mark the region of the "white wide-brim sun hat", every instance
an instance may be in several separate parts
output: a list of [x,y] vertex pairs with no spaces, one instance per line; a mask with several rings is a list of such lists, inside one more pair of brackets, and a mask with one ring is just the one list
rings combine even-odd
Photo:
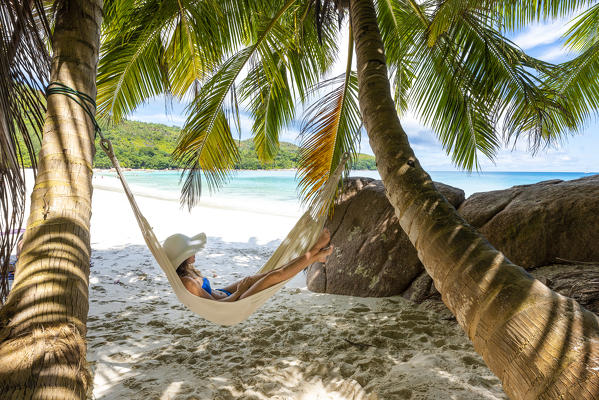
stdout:
[[181,234],[175,234],[168,237],[163,243],[163,247],[174,268],[178,268],[181,263],[190,257],[194,255],[199,251],[204,248],[206,241],[206,237],[205,233],[200,233],[192,237]]

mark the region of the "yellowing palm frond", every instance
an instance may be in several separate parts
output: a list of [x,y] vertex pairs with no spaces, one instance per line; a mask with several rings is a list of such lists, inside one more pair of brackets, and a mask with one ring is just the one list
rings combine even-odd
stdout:
[[307,109],[304,120],[301,133],[302,138],[300,163],[298,167],[299,187],[304,201],[310,203],[314,200],[317,193],[326,182],[341,160],[344,153],[349,153],[356,158],[356,145],[359,141],[361,125],[361,119],[357,97],[357,76],[352,72],[324,82],[315,88],[315,92],[321,92],[334,85],[338,85]]

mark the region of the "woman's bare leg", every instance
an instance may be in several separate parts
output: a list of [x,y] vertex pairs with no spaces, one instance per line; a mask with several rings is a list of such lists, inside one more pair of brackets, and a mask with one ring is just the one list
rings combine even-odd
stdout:
[[[281,282],[291,278],[311,264],[318,261],[322,262],[326,261],[326,257],[331,254],[333,250],[332,246],[325,248],[330,242],[330,232],[326,229],[324,229],[315,245],[305,254],[276,269],[264,274],[261,274],[259,279],[248,288],[238,299],[242,299]],[[257,276],[251,276],[250,279]]]
[[229,291],[227,292],[229,292],[233,293],[237,291],[240,284],[245,281],[246,282],[249,280],[253,281],[249,284],[250,287],[260,279],[269,273],[265,272],[267,273],[262,273],[246,277],[227,286],[222,289]]

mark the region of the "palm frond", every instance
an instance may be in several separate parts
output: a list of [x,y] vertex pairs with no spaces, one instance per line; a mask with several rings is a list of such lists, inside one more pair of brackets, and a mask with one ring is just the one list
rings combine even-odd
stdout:
[[213,0],[199,2],[192,0],[179,0],[166,2],[155,0],[136,2],[129,0],[112,0],[108,12],[118,4],[122,9],[105,23],[98,75],[98,114],[114,122],[118,122],[145,101],[160,94],[174,95],[181,99],[191,92],[196,95],[201,82],[223,58],[223,54],[231,49],[231,43],[241,40],[230,33],[229,19],[223,13],[220,2]]
[[259,158],[263,162],[271,162],[278,151],[279,145],[278,137],[279,131],[293,119],[294,113],[294,102],[291,85],[288,79],[285,54],[292,45],[289,41],[293,38],[283,29],[278,29],[273,31],[258,50],[256,59],[247,75],[243,80],[240,89],[242,102],[247,102],[254,121],[252,131],[255,148]]
[[484,93],[493,93],[493,96],[485,96],[487,101],[491,100],[494,107],[494,114],[501,119],[503,126],[503,136],[506,141],[515,141],[524,136],[528,138],[529,147],[533,152],[562,138],[562,133],[573,125],[571,111],[564,107],[555,90],[544,84],[539,75],[552,75],[556,73],[555,66],[528,56],[509,40],[490,27],[475,14],[465,14],[461,26],[467,28],[472,39],[479,42],[478,48],[487,47],[484,51],[489,57],[473,51],[469,56],[477,62],[479,58],[487,59],[488,66],[481,70],[487,79],[476,79]]
[[574,122],[570,128],[576,131],[583,127],[588,119],[599,110],[599,85],[597,78],[599,71],[599,4],[596,4],[578,17],[572,25],[566,34],[567,38],[566,46],[579,52],[578,56],[571,60],[559,65],[559,73],[553,76],[547,74],[545,78],[549,86],[556,88],[559,98],[567,109],[571,111]]
[[[494,28],[498,24],[489,10],[483,8],[492,6],[482,1],[467,2],[459,0],[419,3],[417,12],[413,1],[379,2],[378,10],[385,46],[390,49],[388,59],[392,73],[403,72],[405,80],[392,75],[398,111],[403,111],[408,107],[412,108],[425,124],[432,128],[455,164],[469,170],[479,167],[479,154],[492,159],[503,138],[508,141],[527,135],[533,148],[560,138],[558,129],[572,122],[567,109],[563,107],[556,94],[537,77],[543,74],[555,74],[554,65],[529,57]],[[503,133],[499,132],[498,126],[503,126]],[[397,87],[406,83],[406,88]],[[405,100],[401,103],[402,93]]]
[[259,52],[262,56],[269,51],[262,48],[273,44],[269,40],[271,33],[276,37],[283,36],[280,20],[286,11],[294,4],[295,0],[288,0],[275,16],[267,20],[262,24],[261,33],[254,44],[239,51],[223,63],[219,67],[212,77],[206,81],[189,107],[189,116],[182,131],[180,139],[173,155],[176,159],[181,161],[185,168],[182,177],[185,181],[182,190],[181,201],[191,209],[198,201],[201,193],[202,181],[201,177],[203,172],[211,189],[216,189],[224,183],[238,157],[238,153],[223,106],[227,96],[233,88],[235,81],[252,56]]
[[108,27],[113,26],[116,24],[122,25],[125,21],[125,19],[130,15],[129,11],[135,8],[138,3],[138,0],[104,0],[103,5],[103,24]]
[[180,141],[178,149],[174,155],[182,164],[186,166],[181,176],[183,182],[181,203],[190,209],[197,204],[201,195],[203,176],[206,180],[211,191],[219,187],[228,179],[229,173],[238,159],[238,151],[236,143],[231,133],[229,124],[224,112],[220,109],[212,121],[209,129],[199,131],[200,133],[189,134],[190,126],[195,126],[194,116],[200,116],[192,113],[182,133],[184,141]]
[[[341,160],[344,153],[349,153],[354,159],[357,157],[356,146],[359,140],[361,127],[361,117],[358,102],[358,90],[356,74],[349,69],[346,73],[317,85],[314,89],[314,94],[319,94],[328,89],[331,91],[311,105],[306,111],[302,125],[301,134],[302,139],[300,160],[297,173],[300,178],[299,187],[303,202],[311,204],[315,199],[317,194]],[[351,51],[347,66],[351,67]],[[323,212],[328,210],[319,210]]]
[[338,6],[339,1],[314,0],[314,7],[315,25],[317,29],[319,43],[322,42],[322,30],[336,23],[341,27],[341,25],[345,15],[345,9]]
[[[398,2],[389,4],[380,3],[379,14],[384,16],[383,39],[390,43],[386,48],[398,44],[399,48],[392,50],[389,60],[392,73],[395,69],[403,72],[409,84],[407,88],[396,87],[403,82],[396,78],[394,88],[395,93],[403,93],[404,103],[402,107],[400,98],[399,111],[403,111],[408,107],[412,108],[425,124],[430,126],[437,135],[447,153],[451,156],[454,163],[465,169],[478,168],[478,152],[482,153],[488,157],[493,157],[499,144],[492,115],[492,109],[476,90],[480,82],[475,75],[484,65],[482,60],[468,57],[472,50],[472,45],[467,43],[464,36],[458,36],[453,24],[452,31],[445,34],[431,46],[429,40],[429,28],[434,9],[433,5],[425,3],[416,11],[414,4],[405,4]],[[471,64],[479,60],[478,66]]]
[[569,124],[565,122],[561,125],[565,125],[572,129],[577,130],[584,126],[586,121],[599,110],[599,84],[596,77],[599,76],[599,42],[595,42],[582,53],[574,59],[560,65],[560,73],[555,76],[551,76],[547,77],[548,85],[557,89],[559,96],[559,100],[563,102],[564,106],[571,112],[573,121]]
[[[276,63],[278,68],[271,68],[271,73],[265,75],[263,62],[255,66],[244,81],[244,98],[249,99],[249,108],[254,119],[252,130],[255,149],[261,162],[266,163],[273,160],[279,150],[279,133],[282,128],[291,122],[294,116],[294,100],[283,63],[280,58]],[[277,76],[272,76],[274,71]]]
[[597,4],[587,10],[578,17],[576,19],[565,35],[567,38],[565,45],[572,49],[581,52],[587,51],[591,47],[595,45],[599,40],[599,4]]
[[197,26],[192,19],[196,16],[197,10],[184,7],[180,0],[176,3],[179,5],[179,17],[177,23],[174,28],[174,33],[169,47],[167,56],[171,70],[169,76],[171,83],[170,90],[181,98],[193,86],[199,84],[205,73],[208,69],[204,63],[204,58],[203,58],[194,36],[194,28]]
[[219,2],[214,0],[198,2],[194,0],[177,0],[178,9],[172,34],[167,45],[166,63],[169,67],[170,89],[174,95],[181,99],[191,91],[195,95],[203,80],[209,76],[228,53],[235,49],[234,44],[241,41],[240,33],[235,31],[235,18],[223,8],[228,2]]
[[471,10],[472,4],[467,0],[449,0],[439,3],[439,6],[435,8],[434,13],[429,23],[428,27],[427,44],[432,47],[439,39],[440,36],[448,32],[463,15]]
[[522,28],[531,23],[540,21],[567,17],[578,11],[595,3],[595,0],[546,0],[524,1],[502,0],[446,0],[442,2],[435,1],[427,3],[440,10],[443,14],[440,19],[439,32],[446,26],[446,21],[454,17],[461,12],[468,10],[477,10],[486,16],[492,18],[496,23],[495,27],[500,31],[514,31]]
[[413,37],[429,27],[428,19],[421,8],[423,4],[417,4],[412,0],[408,4],[401,1],[384,0],[376,3],[379,24],[385,47],[385,54],[387,59],[393,91],[393,96],[398,114],[402,115],[408,108],[408,101],[409,91],[415,78],[414,71],[415,66],[413,62],[414,58],[411,53],[413,49],[411,43]]
[[304,99],[308,91],[332,65],[337,47],[335,40],[338,33],[333,27],[323,25],[320,35],[320,42],[317,41],[317,33],[313,24],[306,18],[309,5],[299,4],[291,8],[281,22],[285,28],[273,32],[268,40],[268,46],[262,46],[252,67],[241,85],[242,101],[247,104],[254,120],[252,131],[255,148],[262,162],[270,162],[278,152],[279,142],[278,138],[281,131],[292,122],[295,115],[296,98]]
[[8,267],[10,254],[16,242],[17,235],[13,233],[21,228],[25,209],[25,179],[24,160],[29,157],[34,168],[36,164],[35,144],[40,140],[45,114],[45,99],[43,95],[49,76],[50,58],[46,48],[47,41],[50,36],[50,30],[43,1],[38,0],[32,1],[3,1],[0,5],[0,303],[4,301],[8,291]]
[[322,26],[319,33],[311,20],[307,18],[308,6],[303,6],[296,9],[295,15],[291,14],[287,25],[294,28],[294,40],[285,53],[285,63],[290,82],[293,86],[294,94],[300,99],[305,99],[315,84],[317,84],[325,73],[330,70],[337,57],[338,52],[339,30],[336,25],[328,25]]
[[[128,10],[129,23],[115,21],[106,34],[101,50],[101,56],[98,69],[97,82],[98,91],[97,96],[97,113],[103,118],[115,123],[119,122],[127,115],[145,101],[168,90],[168,83],[163,62],[163,55],[165,51],[161,38],[164,20],[169,20],[167,14],[159,2],[151,1]],[[175,10],[170,13],[176,15]]]
[[525,27],[528,23],[544,20],[566,17],[579,10],[594,4],[595,0],[546,0],[524,1],[502,0],[498,1],[492,0],[477,0],[481,2],[479,9],[488,10],[494,13],[494,17],[501,20],[503,28],[512,31]]

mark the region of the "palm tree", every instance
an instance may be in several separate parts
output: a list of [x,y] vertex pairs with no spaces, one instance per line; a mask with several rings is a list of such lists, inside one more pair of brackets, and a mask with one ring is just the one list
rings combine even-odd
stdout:
[[[14,287],[0,312],[0,391],[2,398],[29,399],[58,399],[85,398],[89,382],[89,375],[85,362],[85,341],[88,306],[88,285],[90,252],[89,225],[91,213],[91,182],[94,151],[94,128],[89,118],[80,106],[65,96],[48,96],[41,151],[38,155],[37,177],[31,199],[31,209]],[[11,33],[15,41],[15,65],[28,79],[22,81],[17,73],[3,75],[2,98],[26,93],[23,89],[14,90],[15,86],[32,84],[30,91],[47,82],[49,70],[51,82],[59,82],[94,97],[96,89],[96,69],[99,53],[100,28],[102,17],[102,0],[55,1],[52,9],[40,0],[24,1],[3,1],[0,7],[3,46]],[[26,112],[35,114],[44,104],[40,100],[27,102],[17,99],[1,103],[4,116],[3,137],[12,133],[10,125],[27,117]],[[53,11],[52,60],[42,68],[32,68],[31,64],[38,63],[44,66],[44,59],[36,60],[37,55],[44,55],[46,44],[38,33],[40,27],[49,35],[49,24],[45,23],[45,12]],[[26,136],[26,124],[19,124],[19,134]],[[2,46],[3,63],[5,53],[10,47]],[[1,180],[12,177],[3,171]],[[40,97],[39,93],[29,95]]]
[[[506,393],[516,398],[597,397],[597,318],[571,300],[555,294],[508,261],[456,215],[437,191],[413,154],[398,118],[412,100],[420,114],[433,127],[458,166],[476,167],[478,152],[491,157],[499,142],[496,124],[501,116],[508,133],[530,132],[533,137],[551,141],[551,130],[574,125],[552,91],[542,85],[529,68],[552,75],[551,66],[526,56],[493,29],[500,23],[513,27],[544,15],[557,15],[588,2],[503,2],[450,0],[435,2],[351,0],[349,9],[350,25],[355,37],[358,78],[348,71],[338,82],[339,86],[312,108],[306,124],[303,182],[307,198],[335,166],[341,153],[354,147],[361,119],[366,127],[389,198],[444,299],[492,370],[503,380]],[[315,85],[331,64],[336,50],[336,28],[329,22],[347,11],[348,2],[325,3],[295,0],[274,1],[108,0],[103,5],[106,25],[98,83],[99,112],[117,121],[142,102],[161,92],[192,99],[177,154],[189,167],[182,199],[192,206],[201,191],[200,173],[205,173],[211,186],[221,184],[237,155],[228,120],[238,120],[239,103],[248,104],[256,122],[253,128],[256,146],[264,160],[276,153],[279,131],[294,118],[296,99],[308,98],[311,88],[322,94],[323,86]],[[59,95],[49,99],[38,175],[18,281],[1,313],[0,392],[19,397],[83,398],[88,384],[84,366],[89,248],[89,215],[91,196],[92,125],[78,105]],[[56,7],[51,81],[58,80],[94,97],[95,65],[98,55],[100,2],[60,1]],[[391,94],[387,62],[391,67],[394,98]],[[319,30],[311,21],[316,14]]]
[[526,399],[584,398],[591,399],[599,397],[599,318],[571,299],[558,295],[507,259],[461,218],[436,190],[429,175],[423,170],[413,153],[397,116],[390,93],[382,42],[372,0],[351,1],[350,14],[357,38],[362,34],[362,40],[356,40],[357,62],[361,112],[388,196],[404,229],[415,247],[422,262],[442,295],[443,299],[492,371],[502,380],[504,389],[511,398]]

